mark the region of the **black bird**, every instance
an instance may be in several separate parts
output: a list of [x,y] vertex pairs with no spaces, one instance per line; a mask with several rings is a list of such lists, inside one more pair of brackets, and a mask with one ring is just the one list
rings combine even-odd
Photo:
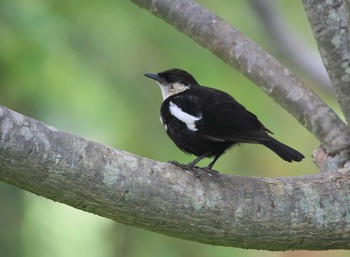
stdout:
[[214,157],[213,161],[204,169],[210,170],[221,155],[229,148],[240,143],[253,143],[263,145],[276,153],[279,157],[288,162],[297,161],[301,161],[304,157],[301,153],[282,143],[271,137],[268,133],[272,133],[258,120],[256,116],[239,103],[231,96],[223,91],[199,85],[192,75],[185,71],[180,69],[171,69],[160,73],[150,74],[145,74],[146,77],[154,79],[161,89],[163,100],[160,111],[161,122],[162,122],[168,135],[181,151],[198,156],[195,160],[187,164],[181,166],[187,169],[193,169],[196,164],[205,157]]

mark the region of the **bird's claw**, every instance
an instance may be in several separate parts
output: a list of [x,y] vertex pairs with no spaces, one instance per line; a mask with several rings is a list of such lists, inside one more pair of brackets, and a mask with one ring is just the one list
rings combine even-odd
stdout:
[[188,164],[182,164],[176,161],[170,161],[168,162],[182,169],[191,171],[196,178],[200,178],[200,176],[199,172],[204,172],[202,171],[209,173],[211,176],[216,177],[219,175],[219,172],[210,168],[211,167],[206,167],[202,168],[197,166],[195,166]]
[[174,161],[169,161],[169,163],[174,165],[180,168],[188,170],[191,170],[189,166],[188,168],[188,165],[179,163],[180,162]]
[[219,176],[219,172],[216,170],[214,170],[208,167],[203,167],[205,168],[199,168],[202,170],[207,172],[213,176],[214,177],[215,177]]

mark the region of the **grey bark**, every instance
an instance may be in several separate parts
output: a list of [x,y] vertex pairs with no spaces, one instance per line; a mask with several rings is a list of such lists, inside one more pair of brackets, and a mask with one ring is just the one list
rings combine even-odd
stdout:
[[[264,91],[289,112],[318,139],[319,139],[330,155],[334,155],[345,149],[349,149],[350,143],[350,136],[348,128],[344,122],[339,118],[335,112],[331,109],[299,79],[295,76],[275,59],[264,51],[252,41],[211,12],[192,0],[131,0],[137,5],[148,10],[190,37],[198,43],[211,51],[223,60],[238,70],[257,85],[261,87]],[[337,166],[341,167],[345,161],[343,158]]]
[[202,172],[199,180],[191,172],[181,170],[170,164],[153,161],[122,151],[117,150],[56,129],[0,106],[0,180],[53,200],[126,224],[143,228],[167,235],[209,244],[269,250],[310,249],[350,249],[350,171],[345,169],[335,172],[309,176],[274,178],[244,177],[220,174],[217,178]]
[[308,16],[309,21],[322,58],[331,80],[332,84],[335,88],[337,97],[347,122],[349,125],[350,119],[350,46],[349,23],[349,9],[348,2],[340,0],[329,1],[303,0],[304,7]]

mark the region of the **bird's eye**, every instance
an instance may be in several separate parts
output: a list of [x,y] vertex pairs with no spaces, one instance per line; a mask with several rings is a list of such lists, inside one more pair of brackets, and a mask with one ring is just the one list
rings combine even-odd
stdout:
[[172,74],[170,74],[168,78],[170,81],[175,81],[176,77]]

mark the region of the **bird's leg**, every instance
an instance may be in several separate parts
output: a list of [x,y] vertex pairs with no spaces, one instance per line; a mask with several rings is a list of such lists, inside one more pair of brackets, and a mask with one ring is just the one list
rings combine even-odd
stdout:
[[212,170],[212,168],[213,166],[222,154],[218,154],[220,155],[215,156],[212,162],[211,161],[207,167],[205,167],[205,169]]
[[209,153],[206,153],[198,157],[194,160],[186,165],[188,167],[186,168],[192,170],[199,161],[200,161],[209,155]]
[[170,163],[174,165],[183,169],[192,170],[193,170],[193,169],[197,163],[203,159],[203,158],[207,157],[210,153],[206,153],[198,157],[194,160],[191,162],[187,164],[182,164],[175,161],[171,161]]
[[219,158],[222,154],[222,153],[219,154],[215,156],[213,160],[208,166],[204,168],[200,168],[195,166],[198,162],[207,157],[210,153],[211,152],[208,152],[198,157],[194,160],[191,162],[187,164],[182,164],[175,161],[171,161],[170,163],[180,168],[192,171],[195,177],[200,178],[199,173],[198,175],[198,170],[203,170],[213,175],[211,176],[216,176],[220,173],[217,171],[212,169],[212,168],[215,163]]
[[223,153],[219,153],[221,154],[216,155],[213,160],[214,161],[210,162],[208,166],[204,168],[203,169],[208,172],[212,174],[214,176],[216,176],[220,173],[217,171],[212,169],[213,166],[219,158]]

